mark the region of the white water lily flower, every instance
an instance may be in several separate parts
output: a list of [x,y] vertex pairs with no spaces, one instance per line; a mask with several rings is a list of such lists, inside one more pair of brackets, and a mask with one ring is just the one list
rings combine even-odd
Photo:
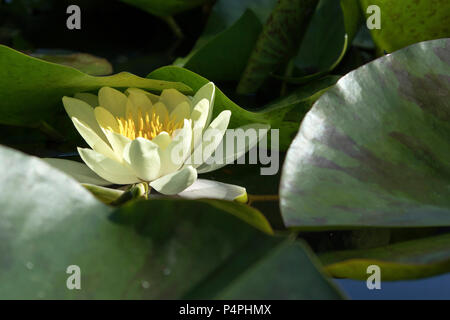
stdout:
[[[147,181],[151,187],[162,194],[171,195],[177,194],[187,198],[216,198],[243,201],[247,200],[246,190],[242,187],[205,180],[197,180],[197,167],[204,173],[222,167],[215,164],[209,165],[202,160],[207,160],[221,143],[232,113],[228,110],[224,110],[211,122],[216,87],[211,82],[206,84],[192,97],[186,96],[174,89],[166,89],[158,96],[136,88],[129,88],[123,93],[113,88],[105,87],[100,89],[97,96],[87,93],[79,93],[73,97],[63,97],[63,105],[78,131],[91,148],[78,148],[78,152],[86,165],[74,161],[58,159],[45,159],[48,163],[71,175],[80,182],[99,185],[118,184],[123,185]],[[245,150],[235,150],[236,156],[242,155],[256,144],[258,140],[250,142],[244,146]],[[200,162],[192,161],[198,149],[202,156]],[[255,124],[254,129],[268,128],[267,125]],[[211,131],[215,139],[205,138]]]

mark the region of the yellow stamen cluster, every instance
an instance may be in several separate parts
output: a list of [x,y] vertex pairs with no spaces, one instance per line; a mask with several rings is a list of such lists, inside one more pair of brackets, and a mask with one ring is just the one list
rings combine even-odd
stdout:
[[176,119],[167,115],[165,119],[161,119],[159,114],[154,111],[142,113],[141,109],[139,107],[137,120],[136,122],[131,113],[128,113],[126,118],[120,117],[116,117],[119,127],[119,133],[124,136],[125,136],[132,140],[141,137],[150,140],[156,137],[160,133],[164,131],[171,135],[174,131],[183,127],[183,120],[176,121]]

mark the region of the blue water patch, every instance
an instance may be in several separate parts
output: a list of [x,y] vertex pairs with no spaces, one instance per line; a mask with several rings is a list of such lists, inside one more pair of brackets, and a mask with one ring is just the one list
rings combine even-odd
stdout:
[[405,299],[417,299],[450,300],[450,273],[446,274],[424,279],[404,281],[381,281],[381,289],[377,290],[378,289],[369,290],[366,285],[366,281],[361,281],[345,279],[336,279],[334,280],[341,289],[351,299],[375,300],[384,299],[388,300]]

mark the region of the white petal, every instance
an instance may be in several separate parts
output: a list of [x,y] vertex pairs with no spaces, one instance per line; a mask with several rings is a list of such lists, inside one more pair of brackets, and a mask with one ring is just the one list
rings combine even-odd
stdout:
[[182,102],[171,112],[170,117],[174,122],[178,122],[188,118],[190,117],[191,110],[190,109],[190,103],[186,102]]
[[126,104],[126,117],[129,118],[133,119],[135,125],[138,125],[142,117],[144,119],[147,112],[151,117],[153,107],[150,101],[144,96],[145,100],[146,98],[148,102],[139,104],[140,103],[136,98],[134,102],[129,97]]
[[186,162],[187,164],[191,164],[196,168],[198,167],[209,158],[220,144],[230,121],[231,113],[229,110],[224,110],[213,120],[209,126],[205,131],[203,135],[201,144],[196,148],[194,150],[190,158]]
[[208,110],[210,109],[210,105],[208,100],[206,99],[202,99],[195,105],[191,113],[190,117],[193,121],[193,128],[201,128],[201,129],[205,128],[207,122],[208,114]]
[[159,100],[159,96],[138,88],[129,88],[126,90],[126,94],[130,95],[132,93],[138,93],[146,95],[147,97],[152,103],[153,104],[157,103]]
[[160,170],[160,159],[158,151],[159,148],[158,145],[146,139],[139,137],[131,142],[129,150],[129,157],[130,163],[136,174],[139,178],[145,181],[151,181],[157,178],[159,174]]
[[117,121],[111,113],[106,109],[102,107],[97,107],[94,111],[97,121],[100,125],[100,126],[108,141],[116,155],[117,160],[121,160],[123,157],[123,152],[124,148],[131,140],[119,133],[119,126]]
[[125,92],[128,94],[128,98],[134,105],[134,106],[142,108],[149,109],[151,108],[153,104],[147,94],[141,90],[131,90],[129,89]]
[[100,105],[99,104],[98,96],[91,93],[76,93],[74,96],[74,98],[81,100],[87,103],[92,107],[94,108]]
[[165,121],[169,116],[168,110],[167,109],[163,102],[158,102],[153,105],[153,109],[155,113],[159,116],[161,122],[165,122]]
[[151,140],[154,144],[155,143],[163,150],[169,145],[172,140],[170,136],[167,132],[163,131],[156,136],[156,137]]
[[117,184],[130,184],[134,183],[139,182],[139,180],[134,173],[134,172],[130,167],[123,163],[121,163],[95,151],[90,149],[78,148],[78,151],[81,157],[88,167],[104,179],[112,183]]
[[100,107],[101,106],[105,108],[111,112],[113,116],[118,117],[125,117],[127,99],[126,95],[119,91],[115,89],[108,87],[102,87],[99,91],[98,95]]
[[110,185],[112,183],[103,179],[90,169],[86,164],[75,161],[64,159],[46,158],[41,159],[46,162],[50,165],[71,176],[80,183],[84,183],[97,185],[102,186]]
[[125,147],[132,142],[132,140],[118,133],[110,131],[111,130],[104,129],[104,133],[106,134],[107,138],[113,149],[118,160],[122,160]]
[[194,183],[197,178],[197,173],[195,169],[191,166],[187,166],[181,170],[166,175],[150,183],[150,186],[159,192],[163,194],[169,195],[173,195],[181,192]]
[[184,102],[187,102],[190,106],[190,100],[186,96],[175,89],[164,89],[161,94],[160,97],[160,102],[164,103],[164,104],[169,112],[173,111],[178,105]]
[[76,128],[80,134],[86,142],[93,150],[113,159],[118,159],[117,157],[111,148],[109,144],[108,144],[96,134],[93,130],[86,126],[76,118],[73,116],[72,120]]
[[110,111],[103,107],[96,107],[94,110],[95,117],[97,121],[101,128],[111,130],[115,132],[119,132],[119,125],[117,120],[112,114]]
[[206,99],[209,103],[208,107],[208,111],[206,120],[206,124],[203,126],[209,125],[210,122],[212,117],[215,97],[215,87],[214,83],[210,82],[201,87],[196,93],[193,98],[192,103],[194,110],[196,106],[201,100]]
[[[233,130],[242,130],[243,134],[239,134],[239,131],[235,131],[235,135],[244,139],[243,143],[238,143],[235,141],[233,136],[227,137],[226,133],[221,143],[215,150],[223,150],[223,157],[218,161],[214,162],[214,155],[197,168],[199,173],[205,173],[216,170],[234,162],[257,145],[257,143],[267,135],[267,130],[270,130],[270,125],[253,123],[253,124],[245,125]],[[254,130],[256,131],[255,135],[246,134],[247,130]],[[233,141],[231,145],[227,143],[229,137],[233,137]],[[259,130],[262,130],[261,135]]]
[[75,118],[89,128],[101,139],[106,142],[107,140],[100,127],[96,120],[94,113],[94,109],[90,105],[85,102],[81,100],[65,96],[62,99],[64,107],[67,113],[71,119]]
[[178,195],[184,198],[193,199],[206,198],[215,199],[219,199],[233,201],[237,201],[246,203],[248,199],[247,196],[246,189],[240,186],[213,181],[214,180],[197,179],[192,185],[181,192]]
[[205,126],[207,125],[208,114],[210,107],[209,101],[207,99],[203,99],[197,103],[193,109],[190,116],[193,122],[193,133],[192,150],[198,146],[201,142]]
[[160,174],[165,175],[175,171],[179,169],[183,164],[185,160],[188,156],[190,152],[191,148],[192,138],[192,132],[190,120],[185,119],[183,128],[177,130],[170,143],[165,149],[159,149],[160,156],[161,162],[161,170]]

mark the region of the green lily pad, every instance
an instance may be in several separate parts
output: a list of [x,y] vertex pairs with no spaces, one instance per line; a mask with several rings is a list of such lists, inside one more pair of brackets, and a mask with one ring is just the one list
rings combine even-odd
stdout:
[[128,87],[136,87],[158,92],[167,88],[175,88],[185,93],[192,93],[191,89],[184,84],[164,81],[157,81],[138,77],[129,73],[123,72],[112,76],[98,77],[91,76],[73,68],[45,61],[28,56],[5,46],[0,45],[0,99],[2,103],[0,107],[0,123],[16,125],[35,125],[47,119],[58,110],[62,110],[61,98],[65,95],[72,95],[78,92],[96,90],[104,86],[123,88]]
[[450,7],[450,2],[446,0],[436,0],[432,1],[424,0],[404,0],[400,1],[382,0],[359,0],[366,18],[372,15],[365,12],[370,5],[375,5],[379,6],[381,14],[381,29],[375,29],[371,30],[372,37],[380,52],[386,51],[391,52],[421,41],[450,37],[449,17]]
[[287,95],[273,101],[266,105],[265,108],[269,110],[273,108],[281,109],[288,108],[292,108],[284,119],[302,119],[305,114],[309,111],[314,102],[340,79],[340,76],[332,76],[330,75],[310,82],[306,85],[300,87]]
[[[335,286],[322,276],[320,271],[315,267],[315,258],[302,242],[291,243],[287,241],[270,250],[266,250],[263,258],[254,261],[256,255],[249,253],[247,257],[240,256],[228,263],[225,268],[218,271],[184,297],[190,299],[205,299],[211,296],[212,292],[215,299],[247,299],[251,297],[255,299],[321,299],[339,299],[344,297]],[[242,266],[249,262],[244,260],[254,260],[252,267],[242,272]],[[300,268],[301,270],[302,276],[297,275]],[[296,274],[292,272],[296,266],[296,270]],[[228,281],[235,276],[234,281]],[[275,279],[269,278],[274,275]]]
[[[261,30],[261,24],[255,14],[250,10],[246,10],[240,19],[228,29],[216,35],[215,37],[206,39],[206,37],[199,39],[195,47],[188,56],[176,60],[174,65],[189,69],[215,81],[228,81],[238,79],[245,67],[253,47]],[[228,55],[223,53],[228,51]]]
[[[336,77],[327,77],[298,90],[282,100],[271,103],[267,106],[255,112],[249,111],[242,108],[236,104],[227,97],[217,87],[213,115],[217,116],[222,110],[229,109],[232,113],[229,128],[236,128],[249,123],[259,123],[270,124],[272,129],[280,129],[280,137],[279,150],[286,150],[298,129],[300,119],[303,116],[306,105],[310,105],[336,81]],[[174,66],[166,66],[158,69],[150,73],[147,77],[154,79],[170,81],[178,81],[187,84],[195,91],[208,82],[209,80],[193,72],[186,69]]]
[[176,60],[174,65],[186,68],[200,74],[205,77],[214,81],[223,81],[238,80],[246,65],[246,64],[264,24],[276,2],[275,0],[218,0],[215,4],[212,10],[204,31],[189,54],[185,57]]
[[298,133],[287,154],[283,169],[280,189],[281,209],[286,226],[301,229],[326,229],[368,227],[411,227],[450,226],[450,99],[450,38],[425,42],[408,47],[363,66],[341,78],[335,86],[322,95],[305,117]]
[[331,275],[338,278],[349,278],[363,280],[368,280],[367,267],[371,265],[377,265],[380,267],[382,280],[400,280],[413,279],[432,276],[450,271],[450,234],[443,234],[443,235],[408,241],[393,244],[386,246],[371,249],[339,251],[326,253],[320,256],[321,261],[325,264],[326,271]]
[[123,2],[132,5],[150,13],[157,16],[164,17],[170,16],[199,6],[211,0],[120,0]]
[[316,7],[318,0],[279,0],[272,12],[256,42],[236,90],[239,94],[252,94],[256,92],[268,77],[280,67],[284,63],[294,56],[307,29],[310,20]]
[[303,83],[332,71],[341,61],[349,48],[361,25],[362,19],[358,2],[354,0],[321,0],[318,5],[297,54],[294,58],[294,64],[296,68],[306,75],[289,77],[283,78],[291,83]]
[[[267,219],[274,230],[275,234],[286,231],[283,224],[279,207],[278,191],[281,172],[281,167],[275,175],[261,175],[261,169],[270,165],[252,164],[233,164],[220,169],[199,175],[201,179],[213,180],[236,185],[245,186],[248,196],[249,202],[247,206],[259,210]],[[279,166],[281,166],[284,157],[280,153]]]
[[66,54],[56,53],[47,50],[45,53],[36,53],[32,54],[33,57],[41,59],[46,61],[55,63],[75,68],[87,74],[95,76],[101,76],[113,74],[113,70],[112,66],[106,59],[94,56],[90,54],[84,53],[70,53]]
[[[181,200],[152,200],[131,202],[116,210],[99,202],[78,183],[40,160],[0,146],[1,175],[0,190],[0,233],[1,237],[0,256],[0,299],[171,299],[191,297],[212,298],[308,298],[315,299],[340,298],[341,294],[322,274],[310,252],[302,243],[267,235],[218,207],[205,202]],[[81,272],[81,289],[69,290],[66,285],[68,278],[67,267],[77,265]]]

